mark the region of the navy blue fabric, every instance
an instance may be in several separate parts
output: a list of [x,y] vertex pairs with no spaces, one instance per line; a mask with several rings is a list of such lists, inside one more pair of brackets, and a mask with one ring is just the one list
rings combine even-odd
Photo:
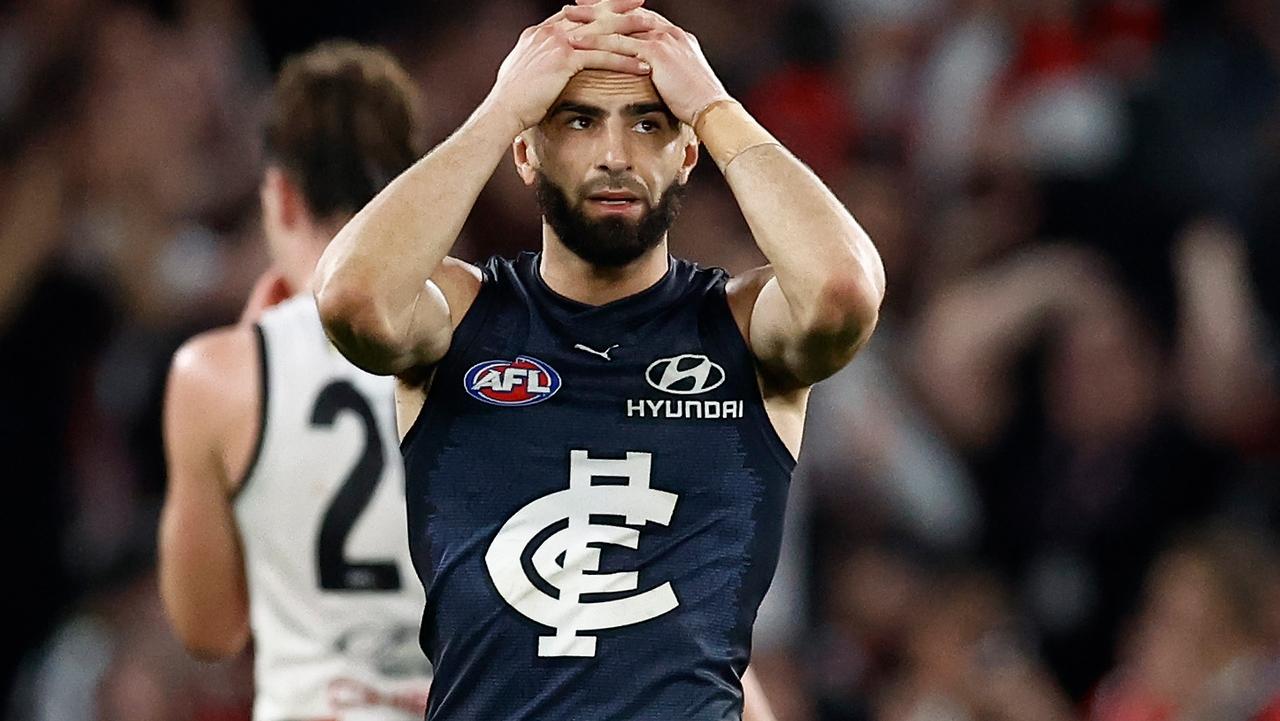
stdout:
[[[557,295],[542,282],[535,253],[489,261],[480,294],[455,333],[451,350],[436,367],[425,408],[403,443],[407,471],[409,523],[414,562],[427,592],[421,643],[435,670],[427,717],[430,721],[722,721],[741,718],[741,676],[748,662],[753,621],[776,568],[787,490],[794,461],[767,419],[756,380],[754,361],[732,318],[725,296],[726,272],[672,259],[667,276],[645,292],[596,308]],[[584,605],[626,597],[669,583],[679,606],[658,616],[627,626],[578,632],[595,639],[594,656],[539,656],[539,639],[557,633],[518,611],[499,594],[485,557],[503,525],[530,503],[569,488],[571,451],[585,451],[593,458],[623,459],[628,452],[651,454],[650,488],[677,496],[669,524],[641,524],[637,548],[599,544],[599,573],[638,572],[638,590],[581,596]],[[541,403],[506,407],[487,403],[467,391],[467,372],[486,361],[512,361],[529,356],[552,368],[560,378],[559,390]],[[661,389],[661,360],[703,355],[723,370],[723,383],[702,393],[672,394]],[[547,527],[523,553],[521,569],[551,596],[559,592],[533,571],[532,553],[563,525]],[[741,418],[687,417],[713,403],[742,409]],[[591,522],[622,526],[627,518],[591,515]],[[607,358],[574,347],[581,344],[601,353],[614,346]],[[618,479],[595,478],[592,485],[618,484]]]

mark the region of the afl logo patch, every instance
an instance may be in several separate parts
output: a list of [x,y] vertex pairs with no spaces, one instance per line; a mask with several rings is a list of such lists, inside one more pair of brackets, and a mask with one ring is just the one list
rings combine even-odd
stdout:
[[528,356],[518,356],[515,361],[497,360],[485,361],[474,366],[464,375],[464,386],[467,393],[476,399],[492,405],[515,407],[533,405],[550,399],[560,388],[563,382],[557,372],[546,363]]
[[704,393],[719,387],[725,380],[725,372],[723,368],[704,355],[686,354],[675,357],[656,360],[646,369],[646,381],[655,389],[677,395],[694,395]]

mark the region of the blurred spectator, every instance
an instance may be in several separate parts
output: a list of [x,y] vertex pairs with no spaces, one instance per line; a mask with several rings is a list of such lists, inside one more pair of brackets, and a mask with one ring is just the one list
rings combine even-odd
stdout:
[[1090,717],[1091,721],[1267,721],[1280,709],[1280,650],[1276,609],[1280,604],[1280,560],[1266,538],[1250,530],[1225,528],[1206,529],[1185,537],[1161,554],[1148,579],[1143,608],[1123,646],[1120,665],[1099,688]]
[[35,146],[0,174],[0,317],[0,455],[7,459],[6,484],[10,493],[0,531],[0,543],[15,551],[8,571],[24,591],[12,594],[11,638],[0,653],[0,693],[4,693],[21,656],[43,638],[74,591],[66,561],[66,536],[76,500],[67,462],[71,444],[74,409],[90,381],[91,370],[113,327],[110,299],[99,283],[51,263],[64,231],[61,226],[67,182],[63,155],[54,148]]
[[7,719],[30,721],[66,721],[73,718],[94,721],[249,721],[252,702],[252,665],[247,654],[230,664],[215,666],[194,661],[171,634],[163,617],[156,586],[148,564],[138,568],[135,560],[116,569],[87,601],[53,633],[46,645],[30,657],[24,669],[23,692],[15,696],[9,704]]
[[918,379],[946,427],[969,448],[982,478],[984,505],[992,521],[987,525],[986,554],[1015,579],[1043,634],[1049,662],[1074,697],[1088,689],[1105,668],[1117,620],[1135,599],[1138,579],[1166,533],[1179,524],[1206,512],[1213,488],[1207,483],[1209,455],[1195,444],[1162,398],[1168,375],[1151,330],[1099,258],[1069,246],[1048,246],[1024,252],[941,291],[917,328]]
[[929,582],[928,571],[919,557],[904,546],[880,541],[873,541],[836,554],[825,566],[825,592],[817,606],[816,644],[811,654],[811,683],[815,691],[819,721],[868,721],[874,717],[874,706],[880,694],[903,665],[908,628],[921,611],[920,604]]
[[865,526],[877,517],[886,528],[940,554],[971,551],[978,539],[983,518],[976,487],[966,464],[921,405],[911,381],[895,362],[905,354],[903,318],[912,312],[913,282],[921,263],[917,257],[919,227],[910,212],[911,192],[904,174],[887,165],[866,163],[846,173],[836,191],[876,242],[885,264],[887,284],[896,290],[882,310],[874,339],[855,362],[814,388],[808,411],[804,458],[796,472],[821,500],[818,517],[827,521],[832,542],[848,534],[844,520],[856,515]]
[[1275,447],[1280,429],[1280,377],[1273,374],[1276,334],[1264,315],[1249,270],[1247,250],[1243,239],[1226,224],[1206,220],[1188,226],[1180,240],[1173,260],[1182,304],[1178,359],[1185,414],[1205,436],[1231,445],[1244,455]]
[[85,2],[27,2],[10,9],[0,43],[16,60],[5,67],[0,133],[0,364],[0,440],[6,457],[15,459],[4,539],[10,548],[23,548],[11,570],[27,590],[16,595],[15,641],[5,645],[0,687],[6,691],[17,659],[43,639],[55,617],[92,589],[91,580],[127,552],[136,538],[152,535],[159,475],[158,401],[164,363],[189,324],[200,326],[235,306],[252,276],[253,256],[240,254],[234,222],[223,237],[220,213],[244,214],[243,195],[254,187],[237,182],[237,174],[254,169],[253,134],[245,132],[254,112],[252,66],[233,57],[245,34],[234,18],[203,15],[170,25],[130,6]]
[[931,584],[915,602],[919,604],[908,629],[902,671],[888,686],[878,705],[877,721],[1025,721],[1069,721],[1074,716],[1070,705],[1036,657],[1002,593],[999,583],[985,573],[962,571],[945,574]]
[[781,32],[781,45],[784,53],[782,66],[758,81],[745,98],[745,104],[753,114],[801,159],[807,163],[821,176],[829,179],[846,163],[855,142],[856,124],[834,66],[839,54],[840,37],[829,21],[817,6],[797,3],[785,16]]
[[952,191],[973,173],[984,128],[1012,53],[1010,31],[995,0],[963,0],[955,3],[943,21],[923,63],[913,160],[923,181],[938,193]]

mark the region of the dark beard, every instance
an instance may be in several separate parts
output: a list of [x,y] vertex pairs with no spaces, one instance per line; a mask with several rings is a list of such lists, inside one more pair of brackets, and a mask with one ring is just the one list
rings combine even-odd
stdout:
[[593,266],[604,268],[618,268],[635,261],[659,243],[678,216],[686,190],[686,184],[675,182],[664,192],[658,204],[650,209],[635,223],[623,218],[609,217],[596,221],[586,216],[582,209],[573,207],[566,193],[539,171],[536,182],[536,197],[543,216],[565,246],[576,255]]

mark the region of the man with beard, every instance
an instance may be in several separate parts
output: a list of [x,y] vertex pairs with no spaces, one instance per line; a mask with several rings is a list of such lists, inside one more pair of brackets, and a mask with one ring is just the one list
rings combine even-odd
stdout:
[[[428,594],[421,643],[437,669],[427,719],[625,719],[629,721],[740,718],[753,621],[777,561],[785,499],[810,386],[845,365],[872,332],[883,292],[883,268],[870,240],[823,184],[725,92],[693,37],[634,0],[581,1],[522,33],[486,100],[455,134],[390,184],[339,233],[317,268],[318,305],[335,344],[359,367],[402,378],[397,397],[406,463],[411,552]],[[665,238],[702,141],[722,169],[770,266],[736,277],[669,257]],[[508,147],[523,181],[536,188],[544,216],[542,251],[475,267],[447,256],[474,203]]]

